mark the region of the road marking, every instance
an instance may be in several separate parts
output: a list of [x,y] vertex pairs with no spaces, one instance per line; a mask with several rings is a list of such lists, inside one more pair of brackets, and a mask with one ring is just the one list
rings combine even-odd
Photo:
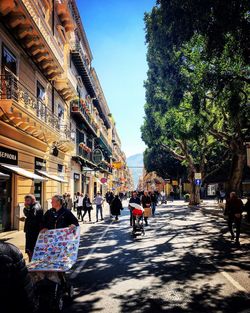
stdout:
[[87,255],[85,259],[81,261],[75,269],[70,275],[70,278],[75,279],[82,270],[98,246],[99,244],[102,240],[106,234],[113,223],[113,220],[106,228],[104,232],[103,232],[101,236],[98,240],[94,245]]
[[234,279],[233,279],[231,275],[230,275],[226,272],[224,271],[219,272],[234,286],[237,290],[247,293],[247,290],[242,286]]

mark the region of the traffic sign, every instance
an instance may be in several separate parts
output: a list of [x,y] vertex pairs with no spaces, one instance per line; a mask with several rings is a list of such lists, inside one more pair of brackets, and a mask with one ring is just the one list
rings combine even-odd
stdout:
[[202,182],[201,179],[195,179],[195,185],[200,186]]
[[195,179],[200,180],[201,180],[202,176],[201,178],[201,174],[202,173],[198,172],[196,173],[195,174]]

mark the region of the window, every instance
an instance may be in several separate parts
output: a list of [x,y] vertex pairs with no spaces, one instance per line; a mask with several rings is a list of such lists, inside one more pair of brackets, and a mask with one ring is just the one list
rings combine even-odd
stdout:
[[45,88],[41,85],[39,81],[37,81],[37,98],[42,101],[45,101]]
[[10,72],[16,75],[17,73],[17,62],[16,58],[12,52],[11,52],[4,46],[3,45],[2,56],[2,73],[4,74],[8,74],[6,73]]

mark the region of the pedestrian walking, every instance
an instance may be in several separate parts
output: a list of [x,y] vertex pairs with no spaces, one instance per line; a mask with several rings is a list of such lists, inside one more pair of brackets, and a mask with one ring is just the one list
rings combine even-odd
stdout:
[[43,219],[42,227],[43,227],[42,231],[46,231],[48,229],[53,229],[64,228],[68,227],[73,228],[79,225],[78,221],[74,214],[63,206],[63,197],[59,195],[56,195],[52,197],[52,208],[50,209],[44,214]]
[[[141,201],[139,197],[138,196],[136,191],[133,191],[132,194],[132,196],[129,201],[129,204],[134,203],[140,205],[141,205]],[[133,208],[129,205],[130,213],[130,226],[132,226],[133,221],[133,217],[132,212]]]
[[78,193],[74,193],[73,204],[74,202],[74,211],[78,210],[77,209],[78,195]]
[[161,196],[161,204],[165,203],[164,204],[167,202],[166,201],[166,194],[164,190],[163,191],[162,190],[160,194]]
[[222,203],[223,203],[224,199],[226,195],[225,191],[224,190],[220,190],[219,193],[219,202]]
[[89,222],[91,222],[91,211],[93,208],[92,209],[92,204],[88,195],[86,194],[83,200],[83,206],[84,214],[82,216],[82,221],[84,221],[84,218],[87,213],[88,213],[89,218]]
[[73,201],[69,193],[68,193],[66,197],[66,201],[67,207],[68,210],[72,211],[73,205]]
[[246,218],[248,223],[250,223],[250,196],[249,198],[248,196],[247,201],[244,207],[244,211],[248,212],[247,213],[247,214]]
[[229,230],[231,234],[231,240],[235,240],[235,235],[233,229],[233,224],[235,224],[236,230],[236,243],[239,244],[240,232],[242,216],[243,208],[243,204],[242,200],[238,198],[235,192],[231,192],[230,194],[230,198],[227,200],[226,204],[225,213],[228,217],[228,224]]
[[95,196],[94,202],[96,205],[96,222],[98,222],[98,218],[99,212],[100,211],[101,220],[103,220],[103,207],[102,207],[104,200],[100,193],[101,192],[98,192],[96,198]]
[[174,195],[175,195],[173,188],[170,192],[170,199],[173,203],[174,199]]
[[144,193],[141,199],[141,203],[143,208],[144,208],[144,217],[145,225],[148,226],[148,219],[151,215],[151,198],[146,190],[145,192],[144,190]]
[[41,229],[43,216],[43,209],[42,209],[40,204],[36,200],[35,196],[31,194],[29,194],[25,196],[24,201],[24,210],[23,208],[24,217],[19,219],[25,222],[24,226],[25,238],[25,251],[28,255],[29,261],[31,261],[36,242],[38,236]]
[[121,215],[121,210],[123,210],[122,204],[121,200],[120,200],[118,195],[116,195],[112,201],[110,205],[111,210],[111,214],[115,216],[115,220],[118,221],[118,216]]
[[77,203],[77,216],[78,220],[81,220],[82,219],[83,207],[83,195],[82,193],[78,193],[80,194],[76,197],[78,198]]
[[4,242],[0,242],[0,293],[1,313],[17,313],[21,312],[30,313],[35,313],[34,293],[33,285],[26,266],[21,251],[17,247],[12,244]]
[[155,216],[155,212],[158,200],[158,197],[156,192],[153,192],[151,195],[151,200],[152,214],[153,218]]

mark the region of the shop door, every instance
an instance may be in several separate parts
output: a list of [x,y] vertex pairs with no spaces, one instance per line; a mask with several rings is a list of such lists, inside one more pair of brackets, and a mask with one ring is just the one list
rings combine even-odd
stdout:
[[0,231],[6,231],[11,229],[11,175],[10,173],[10,178],[7,180],[0,180]]
[[40,203],[42,206],[42,182],[40,181],[35,181],[34,184],[34,194],[36,198],[36,201]]

